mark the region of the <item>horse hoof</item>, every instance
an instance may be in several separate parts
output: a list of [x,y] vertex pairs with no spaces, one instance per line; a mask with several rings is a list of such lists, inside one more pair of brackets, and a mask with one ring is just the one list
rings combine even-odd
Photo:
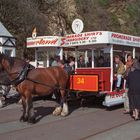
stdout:
[[68,115],[68,112],[63,112],[62,110],[61,115],[63,117],[64,117]]
[[53,115],[56,116],[60,115],[62,110],[62,107],[55,107],[57,108],[53,111]]
[[28,123],[31,124],[35,124],[36,122],[36,118],[34,117],[32,117],[28,119]]
[[22,116],[20,118],[20,122],[27,122],[28,121],[28,117]]

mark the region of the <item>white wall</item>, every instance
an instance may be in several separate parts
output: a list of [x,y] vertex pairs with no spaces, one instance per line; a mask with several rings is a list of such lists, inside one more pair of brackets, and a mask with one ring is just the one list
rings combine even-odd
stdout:
[[[0,52],[1,52],[5,53],[5,50],[11,50],[12,51],[11,56],[14,57],[16,56],[16,49],[10,41],[9,40],[6,44],[6,45],[10,45],[12,47],[5,47],[7,46],[3,47],[5,46],[0,46]],[[5,38],[1,37],[0,38],[0,43],[2,44],[8,39],[4,37]],[[15,39],[11,39],[11,40],[15,45]]]

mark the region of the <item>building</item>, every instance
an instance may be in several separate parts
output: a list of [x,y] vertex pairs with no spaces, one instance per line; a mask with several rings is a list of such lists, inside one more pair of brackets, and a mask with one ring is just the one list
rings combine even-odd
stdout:
[[10,56],[14,57],[16,54],[16,47],[15,49],[16,43],[15,45],[16,40],[12,35],[4,26],[0,21],[0,52],[2,52],[9,56]]

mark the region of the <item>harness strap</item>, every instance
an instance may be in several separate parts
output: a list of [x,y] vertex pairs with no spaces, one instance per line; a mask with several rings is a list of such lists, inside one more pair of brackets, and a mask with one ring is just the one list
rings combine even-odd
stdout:
[[16,86],[26,79],[28,73],[30,69],[30,64],[25,64],[22,70],[20,71],[22,72],[18,72],[9,74],[9,75],[14,74],[18,74],[18,75],[14,80],[10,80],[5,82],[0,82],[0,85],[7,85],[5,86],[11,85],[15,85]]
[[11,85],[15,85],[16,86],[25,80],[27,76],[29,69],[29,64],[26,64],[23,68],[23,69],[15,79],[11,81]]
[[56,89],[60,90],[71,91],[68,89],[56,86],[54,87],[48,84],[45,84],[41,82],[37,81],[34,80],[27,77],[27,75],[30,69],[29,66],[31,65],[27,64],[29,65],[25,65],[23,68],[23,69],[16,78],[8,83],[0,83],[0,85],[8,85],[6,86],[11,85],[15,85],[16,86],[25,80],[28,80],[35,83],[46,86],[47,87]]
[[[25,79],[35,83],[45,86],[51,88],[52,88],[54,87],[48,84],[45,84],[41,82],[33,80],[34,79],[27,78]],[[71,90],[68,89],[55,86],[54,89],[62,90],[69,91]]]

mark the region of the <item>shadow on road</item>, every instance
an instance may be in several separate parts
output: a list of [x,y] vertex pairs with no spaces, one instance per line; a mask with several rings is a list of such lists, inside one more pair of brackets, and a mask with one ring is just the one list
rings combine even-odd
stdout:
[[12,104],[17,103],[19,103],[17,102],[21,99],[20,98],[19,96],[12,96],[14,97],[6,98],[4,102],[3,100],[3,107],[5,107]]
[[[107,111],[111,111],[122,108],[123,106],[124,105],[120,105],[108,108],[103,106],[102,104],[103,100],[103,98],[102,98],[88,97],[90,98],[78,99],[74,100],[70,100],[68,101],[69,107],[69,115],[75,111],[76,110],[80,108],[91,108],[102,109]],[[52,114],[53,110],[54,112],[55,107],[39,106],[40,107],[35,107],[36,122],[39,122],[40,120],[48,115]],[[12,104],[16,102],[20,99],[19,97],[7,99],[7,101],[5,105],[6,106]],[[38,96],[40,97],[34,97],[33,100],[35,102],[39,100],[47,100],[45,101],[49,100],[48,97],[42,97]],[[51,99],[51,102],[52,101],[56,102],[56,100]]]
[[38,107],[35,107],[36,123],[40,121],[41,119],[50,114],[52,114],[53,110],[54,112],[55,107],[47,107],[42,106]]

